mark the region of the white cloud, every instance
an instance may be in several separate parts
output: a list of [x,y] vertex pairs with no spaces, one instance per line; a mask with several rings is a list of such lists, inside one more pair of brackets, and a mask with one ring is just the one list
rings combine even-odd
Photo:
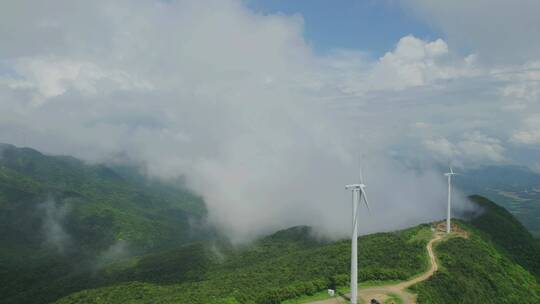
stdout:
[[371,74],[371,82],[377,87],[381,89],[400,89],[412,86],[421,86],[435,80],[452,78],[457,77],[466,72],[464,69],[470,68],[468,64],[463,60],[459,62],[452,60],[449,56],[447,44],[443,40],[439,39],[432,42],[422,40],[410,35],[405,37],[401,38],[393,52],[388,52],[382,57],[379,60]]
[[527,118],[524,122],[522,128],[516,131],[512,136],[511,140],[516,143],[520,144],[531,145],[536,145],[540,144],[540,115],[534,115]]
[[504,98],[508,100],[508,104],[507,109],[514,111],[529,111],[531,106],[537,106],[540,100],[540,61],[532,61],[516,67],[506,68],[499,68],[494,71],[495,77],[506,82],[506,85],[501,88],[501,92]]
[[426,148],[435,153],[439,155],[444,159],[448,160],[448,161],[453,159],[460,154],[461,154],[457,147],[446,139],[447,138],[440,138],[428,139],[423,142]]
[[[97,86],[100,81],[105,82],[109,85],[121,90],[136,89],[150,89],[152,85],[131,78],[127,73],[120,71],[108,71],[91,62],[83,62],[67,59],[36,57],[18,59],[14,63],[13,68],[18,77],[14,79],[5,79],[4,82],[10,87],[16,89],[28,89],[36,92],[32,101],[35,105],[39,105],[49,99],[63,94],[70,89],[74,89],[83,94],[88,94],[97,93]],[[105,89],[101,85],[100,90]]]
[[[51,153],[72,154],[94,162],[126,157],[144,164],[150,174],[166,177],[185,175],[191,187],[203,195],[208,204],[210,221],[237,239],[247,239],[264,232],[297,224],[311,224],[334,236],[348,233],[349,195],[342,186],[357,179],[358,160],[363,153],[375,211],[372,222],[363,214],[363,231],[397,228],[442,217],[436,204],[445,183],[432,171],[413,176],[404,165],[393,160],[406,158],[427,159],[435,152],[443,163],[452,158],[465,162],[499,162],[508,160],[505,138],[510,138],[526,114],[534,110],[536,95],[522,95],[538,88],[534,72],[523,70],[524,65],[499,67],[478,66],[481,55],[460,56],[445,39],[424,40],[411,36],[404,37],[380,59],[372,60],[361,50],[337,50],[325,56],[316,55],[303,39],[303,19],[299,16],[259,15],[245,8],[241,1],[97,1],[76,2],[59,0],[41,4],[30,1],[17,1],[2,5],[0,12],[0,38],[8,47],[0,49],[0,141],[30,145]],[[509,112],[506,108],[518,99],[525,108]],[[528,88],[518,89],[525,79],[530,79]],[[412,199],[403,203],[404,192]],[[400,189],[398,181],[408,180]]]
[[504,162],[506,159],[504,155],[505,150],[500,140],[485,135],[478,132],[474,132],[472,133],[466,134],[454,144],[447,139],[442,137],[438,138],[428,139],[424,141],[424,145],[438,157],[443,161],[453,162],[461,164],[466,163]]
[[466,157],[468,159],[474,161],[481,162],[485,160],[497,162],[505,161],[504,151],[505,151],[500,140],[495,138],[490,137],[482,134],[478,132],[473,133],[465,135],[463,140],[458,143],[458,147]]

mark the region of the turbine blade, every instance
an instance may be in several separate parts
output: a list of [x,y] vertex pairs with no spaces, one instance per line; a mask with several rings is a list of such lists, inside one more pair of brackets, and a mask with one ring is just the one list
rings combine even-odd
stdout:
[[362,197],[369,213],[371,214],[370,208],[367,197],[366,192],[362,189],[361,188]]
[[360,166],[359,171],[360,182],[361,184],[364,183],[364,178],[363,173],[362,166]]

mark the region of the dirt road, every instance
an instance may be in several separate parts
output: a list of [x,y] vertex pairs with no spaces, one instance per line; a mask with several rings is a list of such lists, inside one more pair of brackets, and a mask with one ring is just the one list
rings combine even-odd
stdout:
[[[433,244],[442,239],[443,234],[437,232],[433,238],[428,243],[426,247],[430,260],[431,267],[424,273],[407,281],[401,282],[397,284],[376,286],[371,287],[359,288],[358,295],[363,299],[364,303],[368,303],[372,299],[377,299],[381,304],[387,299],[389,293],[395,294],[401,298],[404,304],[416,304],[416,295],[409,292],[406,289],[411,286],[429,278],[437,271],[438,267],[436,259],[433,250]],[[337,297],[330,299],[312,302],[310,304],[325,304],[348,303],[348,300],[343,297]]]

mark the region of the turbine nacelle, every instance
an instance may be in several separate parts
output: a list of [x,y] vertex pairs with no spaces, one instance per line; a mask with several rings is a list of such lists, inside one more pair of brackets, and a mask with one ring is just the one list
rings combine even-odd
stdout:
[[451,166],[450,168],[449,166],[450,172],[444,173],[445,176],[450,176],[458,174],[454,172]]
[[353,184],[347,185],[346,184],[345,189],[349,190],[360,189],[362,190],[367,186],[364,184],[359,183],[361,184]]
[[345,186],[345,189],[348,190],[355,191],[359,191],[360,195],[360,199],[363,200],[369,213],[370,211],[370,209],[367,197],[366,190],[365,192],[366,185],[362,183],[358,183],[356,184],[350,184]]

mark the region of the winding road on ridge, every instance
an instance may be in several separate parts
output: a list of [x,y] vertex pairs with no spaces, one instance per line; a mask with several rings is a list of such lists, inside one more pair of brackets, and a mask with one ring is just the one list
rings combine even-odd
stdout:
[[[384,303],[385,300],[389,298],[388,294],[394,294],[400,297],[404,304],[417,304],[416,295],[406,290],[409,287],[430,278],[437,270],[438,266],[435,255],[433,251],[433,244],[439,241],[443,238],[444,234],[439,232],[436,232],[433,238],[428,243],[426,247],[429,257],[431,266],[427,271],[409,280],[394,284],[376,286],[366,287],[359,287],[358,294],[364,303],[370,303],[370,299],[377,299],[380,303]],[[335,298],[311,302],[309,304],[325,304],[348,303],[348,300],[343,297],[333,297]]]

